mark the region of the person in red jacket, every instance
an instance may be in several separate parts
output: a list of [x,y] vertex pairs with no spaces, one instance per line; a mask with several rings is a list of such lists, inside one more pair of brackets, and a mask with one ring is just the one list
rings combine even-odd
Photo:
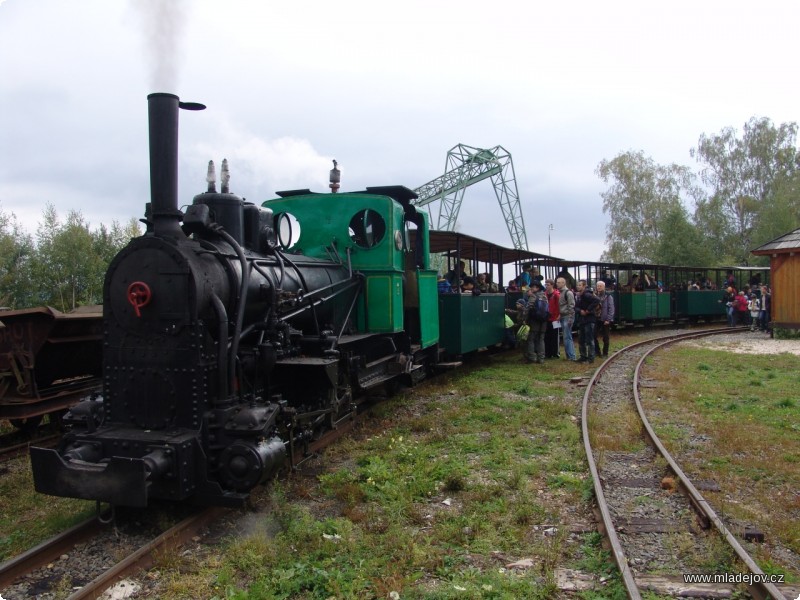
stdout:
[[560,293],[555,287],[555,282],[551,279],[545,280],[545,293],[549,303],[549,318],[544,340],[545,346],[545,358],[559,358],[559,338],[560,318],[559,305]]
[[748,299],[743,289],[736,296],[735,300],[733,301],[734,315],[734,325],[743,325],[747,324],[747,319],[749,315],[748,308]]

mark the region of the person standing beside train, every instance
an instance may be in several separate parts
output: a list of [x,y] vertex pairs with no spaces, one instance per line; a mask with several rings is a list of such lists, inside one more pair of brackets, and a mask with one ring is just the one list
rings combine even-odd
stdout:
[[596,295],[600,302],[601,308],[601,313],[595,327],[594,343],[595,355],[599,357],[600,353],[599,337],[602,337],[603,344],[602,351],[602,356],[608,356],[610,328],[615,316],[615,310],[614,299],[611,294],[606,292],[606,284],[603,280],[597,282],[596,289]]
[[731,327],[734,325],[734,301],[736,297],[736,292],[734,288],[729,285],[724,292],[722,298],[718,301],[725,304],[728,326]]
[[545,334],[545,358],[559,358],[559,344],[558,340],[559,330],[561,328],[559,307],[560,293],[555,287],[555,283],[551,278],[545,281],[545,294],[548,298],[550,315]]
[[762,284],[761,289],[760,318],[759,318],[761,331],[769,332],[769,328],[771,305],[771,293],[769,288],[766,284]]
[[563,277],[558,277],[556,281],[556,285],[560,295],[559,300],[559,311],[561,328],[566,359],[572,361],[576,360],[573,338],[572,337],[572,327],[575,316],[575,295],[567,286],[567,280]]
[[557,278],[563,278],[567,287],[573,291],[576,287],[576,283],[574,278],[568,271],[567,267],[563,267],[559,273],[557,274]]
[[541,317],[538,313],[539,304],[543,301],[546,307],[548,301],[543,289],[543,284],[538,280],[532,280],[528,294],[527,312],[525,316],[525,322],[530,328],[525,351],[525,360],[529,363],[543,364],[545,356],[545,333],[548,325],[549,309]]
[[754,331],[758,328],[759,324],[760,309],[761,303],[755,292],[752,292],[749,297],[748,308],[750,315],[750,330]]
[[577,362],[584,362],[593,363],[595,356],[595,344],[594,333],[596,321],[595,307],[599,305],[599,300],[594,294],[585,280],[579,280],[577,285],[578,295],[575,304],[575,309],[578,313],[580,317],[579,334],[579,342],[580,358]]
[[744,290],[740,290],[735,297],[733,303],[734,313],[734,317],[733,321],[735,325],[746,325],[749,317],[748,304],[749,301]]

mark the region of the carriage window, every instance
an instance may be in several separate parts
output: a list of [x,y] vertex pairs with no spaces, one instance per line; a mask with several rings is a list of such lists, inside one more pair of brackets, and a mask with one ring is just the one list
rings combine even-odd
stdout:
[[349,234],[352,241],[358,246],[362,248],[372,248],[381,242],[386,232],[386,228],[385,221],[378,212],[368,209],[364,209],[355,214],[351,220],[349,226]]
[[286,250],[291,249],[297,242],[300,236],[300,224],[294,215],[287,213],[280,213],[275,217],[276,223],[276,230],[278,234],[278,241],[282,248]]

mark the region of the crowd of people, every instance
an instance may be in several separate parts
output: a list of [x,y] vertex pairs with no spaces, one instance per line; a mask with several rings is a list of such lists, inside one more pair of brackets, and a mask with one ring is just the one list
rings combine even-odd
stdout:
[[728,281],[719,302],[725,304],[728,327],[743,326],[750,326],[751,331],[769,332],[772,294],[768,285],[751,280],[750,284],[743,286],[741,290],[737,290],[734,282]]
[[[583,363],[593,363],[597,357],[608,357],[611,330],[616,314],[613,291],[617,289],[624,291],[665,290],[662,282],[646,271],[632,274],[627,283],[621,286],[614,276],[606,270],[602,271],[593,289],[586,280],[576,280],[565,267],[552,279],[545,279],[532,264],[524,265],[522,272],[503,289],[491,280],[490,273],[480,273],[475,278],[465,273],[465,262],[460,262],[458,266],[439,279],[439,293],[471,293],[524,292],[514,309],[505,309],[506,346],[522,345],[524,362],[542,364],[547,359],[562,358],[562,346],[565,360]],[[760,275],[756,275],[740,290],[736,290],[734,274],[729,270],[725,280],[724,291],[720,302],[725,303],[729,326],[750,325],[751,330],[769,331],[771,294],[768,286],[760,283]],[[673,284],[669,289],[700,290],[716,290],[716,286],[705,274],[697,273],[695,277],[681,284]],[[577,353],[573,338],[573,329],[578,332]]]
[[[607,356],[609,351],[609,332],[615,316],[614,297],[606,291],[606,283],[598,280],[597,291],[593,290],[585,280],[576,281],[574,290],[568,285],[567,272],[562,271],[556,279],[533,279],[524,296],[517,303],[514,309],[506,309],[507,315],[520,326],[522,335],[517,337],[523,346],[523,360],[530,363],[542,364],[547,359],[561,358],[561,345],[563,345],[564,358],[570,362],[593,363],[598,355]],[[579,345],[576,352],[573,337],[573,326],[578,332]]]

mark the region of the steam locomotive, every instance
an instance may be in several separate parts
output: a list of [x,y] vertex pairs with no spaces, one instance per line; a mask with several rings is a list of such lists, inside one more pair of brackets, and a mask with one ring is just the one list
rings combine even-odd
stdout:
[[355,416],[363,391],[401,379],[411,384],[424,377],[438,359],[437,273],[429,268],[428,216],[410,204],[416,194],[404,187],[367,188],[364,192],[315,194],[305,190],[286,192],[258,207],[229,192],[228,164],[222,164],[219,193],[213,163],[209,164],[208,190],[196,196],[184,214],[178,207],[178,117],[180,109],[201,110],[203,105],[181,102],[176,95],[159,93],[148,96],[151,196],[145,212],[146,233],[130,242],[110,263],[104,282],[102,400],[81,401],[63,418],[69,429],[56,449],[30,448],[35,489],[46,494],[96,500],[124,506],[146,506],[153,498],[232,506],[241,504],[253,487],[271,477],[284,463],[296,463],[323,432],[340,427]]

